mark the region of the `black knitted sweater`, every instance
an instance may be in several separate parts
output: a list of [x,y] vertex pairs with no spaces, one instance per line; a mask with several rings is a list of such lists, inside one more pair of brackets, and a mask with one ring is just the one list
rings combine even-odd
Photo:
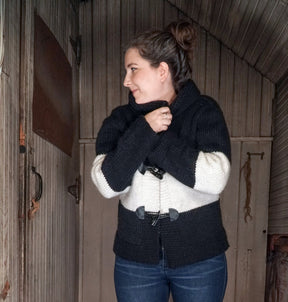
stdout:
[[[164,250],[169,268],[177,267],[212,257],[224,252],[228,247],[226,233],[222,224],[219,196],[228,181],[231,156],[229,135],[223,115],[217,103],[209,97],[201,95],[193,81],[189,80],[179,92],[175,100],[170,106],[173,118],[169,130],[156,134],[146,121],[143,115],[157,108],[169,105],[164,100],[138,105],[130,94],[129,103],[114,109],[109,117],[105,119],[96,139],[96,155],[91,172],[92,180],[103,195],[108,198],[119,196],[118,226],[114,244],[114,253],[126,259],[143,263],[158,264],[160,259],[160,250]],[[161,171],[161,176],[153,173],[155,169]],[[143,165],[154,169],[142,170]]]

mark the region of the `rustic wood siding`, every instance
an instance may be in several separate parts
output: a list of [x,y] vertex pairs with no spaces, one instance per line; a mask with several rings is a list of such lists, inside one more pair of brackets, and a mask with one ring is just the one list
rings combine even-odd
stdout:
[[[21,186],[22,190],[20,212],[24,222],[20,224],[22,232],[20,237],[21,241],[21,268],[19,272],[19,278],[21,285],[19,301],[75,301],[77,290],[77,248],[76,244],[77,234],[77,209],[74,198],[68,193],[68,186],[74,184],[76,174],[75,153],[73,149],[73,157],[69,157],[56,147],[32,132],[32,112],[34,64],[34,12],[36,11],[46,23],[53,33],[64,51],[73,69],[73,109],[77,108],[77,70],[74,56],[69,40],[70,36],[75,39],[77,32],[77,26],[78,12],[72,1],[37,1],[20,1],[22,10],[21,47],[21,77],[20,81],[21,93],[20,103],[21,107],[21,118],[26,136],[26,145],[27,151],[24,158],[20,160]],[[31,206],[31,201],[37,190],[37,180],[31,169],[33,165],[42,177],[43,183],[43,192],[40,201],[40,207],[33,219],[29,220],[27,213]],[[77,110],[74,118],[77,122]]]
[[[43,182],[43,193],[40,202],[40,208],[33,219],[27,222],[26,231],[26,257],[25,278],[26,284],[25,297],[26,301],[75,301],[75,286],[77,277],[75,269],[76,261],[75,226],[76,216],[75,201],[73,197],[68,194],[67,189],[73,180],[67,175],[70,169],[71,158],[64,153],[60,151],[51,144],[34,134],[34,140],[35,152],[33,155],[33,162],[37,172],[42,176]],[[35,175],[31,174],[31,196],[35,195],[35,186],[36,180]]]
[[[228,185],[223,195],[222,205],[224,221],[230,242],[230,248],[228,252],[229,280],[225,301],[263,301],[264,295],[265,263],[269,178],[270,172],[272,101],[274,95],[274,84],[264,77],[244,60],[236,56],[234,52],[206,31],[202,25],[195,22],[199,38],[194,58],[193,78],[203,93],[210,95],[218,101],[223,110],[230,132],[232,143],[232,174]],[[112,247],[116,223],[117,199],[107,200],[100,196],[90,179],[90,173],[92,162],[95,156],[95,138],[104,118],[117,106],[127,102],[127,89],[123,88],[124,70],[123,63],[124,45],[136,32],[155,27],[162,27],[170,22],[187,16],[168,1],[124,0],[116,4],[114,0],[94,1],[81,4],[80,19],[80,30],[83,41],[83,58],[80,70],[81,75],[80,80],[80,136],[82,165],[81,172],[84,179],[82,213],[82,254],[81,265],[83,269],[80,278],[81,295],[79,301],[116,301],[113,289],[113,258]],[[244,223],[244,208],[246,197],[246,180],[240,171],[248,157],[246,152],[257,153],[264,152],[264,157],[251,156],[251,174],[252,190],[250,203],[253,220]],[[185,4],[193,6],[194,1],[186,1]],[[205,17],[200,14],[199,17],[204,23]],[[218,23],[214,20],[220,27],[222,22],[219,18]]]
[[20,8],[19,1],[13,0],[5,2],[5,26],[4,30],[5,40],[5,52],[3,68],[0,78],[0,177],[0,292],[1,294],[7,280],[11,287],[8,293],[10,302],[19,302],[19,280],[18,276],[19,268],[19,241],[18,218],[18,196],[19,189],[18,180],[19,176],[18,172],[19,140],[19,71],[20,62],[19,60],[20,44]]
[[238,57],[242,58],[262,74],[275,83],[279,81],[287,71],[288,55],[287,49],[288,41],[288,20],[287,16],[288,8],[288,4],[286,0],[277,1],[263,0],[259,1],[249,0],[220,0],[216,1],[200,0],[167,0],[173,5],[181,10],[189,17],[199,24],[235,53]]
[[276,89],[275,107],[273,119],[274,123],[274,135],[272,157],[271,181],[269,207],[269,234],[288,234],[288,156],[287,158],[288,150],[288,75],[277,84]]

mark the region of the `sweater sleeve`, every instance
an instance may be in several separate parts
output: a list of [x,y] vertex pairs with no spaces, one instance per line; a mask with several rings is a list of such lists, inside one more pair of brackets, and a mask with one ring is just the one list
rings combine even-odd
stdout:
[[123,117],[120,112],[116,110],[104,122],[98,134],[96,142],[96,157],[93,163],[91,174],[92,180],[102,195],[107,198],[111,198],[120,194],[128,191],[134,174],[140,165],[147,156],[152,147],[158,139],[156,134],[148,124],[143,116],[139,116],[132,122],[125,122]]
[[216,103],[212,102],[202,107],[199,113],[191,123],[191,128],[188,132],[188,137],[191,129],[192,139],[185,139],[171,129],[163,133],[157,146],[148,156],[148,161],[155,164],[170,174],[184,184],[202,192],[213,194],[220,194],[224,188],[228,180],[230,172],[230,163],[231,157],[230,140],[229,135],[222,112]]

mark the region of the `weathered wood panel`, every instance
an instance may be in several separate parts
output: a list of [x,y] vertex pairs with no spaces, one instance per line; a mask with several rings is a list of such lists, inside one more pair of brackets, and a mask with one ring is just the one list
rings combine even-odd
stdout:
[[[26,301],[75,301],[75,286],[76,282],[75,267],[76,252],[75,241],[75,223],[76,219],[75,200],[68,192],[67,189],[72,180],[69,176],[71,158],[57,149],[51,144],[34,134],[35,151],[33,153],[33,161],[37,172],[42,176],[43,184],[43,191],[39,209],[35,214],[34,218],[27,221],[26,235],[27,233],[26,246],[26,288],[25,297]],[[37,189],[37,182],[35,176],[31,173],[31,185],[32,197]]]
[[[80,25],[80,32],[85,32],[86,34],[82,36],[81,41],[82,47],[81,51],[82,55],[81,62],[80,77],[79,90],[81,95],[80,100],[81,105],[80,120],[81,125],[89,124],[93,124],[93,116],[97,121],[97,110],[95,113],[93,110],[93,103],[92,98],[93,90],[92,63],[93,56],[92,55],[93,48],[92,47],[92,38],[89,36],[93,34],[92,29],[92,2],[88,2],[86,5],[90,7],[86,10],[90,12],[90,15],[86,12],[84,17],[84,13],[81,8],[79,14],[81,20]],[[93,132],[92,127],[90,128],[82,126],[80,129],[80,137],[89,137],[93,136]],[[99,43],[99,49],[102,44],[97,38],[99,34],[101,28],[98,28],[97,35],[94,36],[95,43]],[[95,92],[100,91],[100,87],[96,85],[99,85],[99,80],[95,83]],[[97,60],[94,64],[100,63],[104,63],[105,59],[101,60]],[[95,13],[99,11],[100,10],[95,10]],[[98,74],[100,80],[101,78],[99,74]]]
[[[244,170],[241,171],[239,182],[240,186],[239,195],[239,203],[237,224],[237,246],[236,271],[234,300],[235,302],[248,301],[260,302],[264,301],[265,285],[266,257],[266,241],[268,222],[268,206],[269,184],[270,167],[271,145],[270,141],[264,142],[243,142],[241,149],[241,157],[239,160],[242,168],[248,159],[247,152],[254,153],[260,153],[264,152],[264,156],[262,160],[260,155],[251,155],[251,173],[250,177],[251,187],[251,196],[247,204],[247,190],[249,191],[247,184]],[[251,217],[247,216],[247,223],[245,220],[245,212],[251,208]]]
[[[241,291],[245,290],[250,298],[244,301],[261,301],[262,292],[257,299],[251,292],[254,285],[257,293],[262,289],[264,294],[263,278],[256,278],[257,271],[265,277],[265,255],[266,235],[257,231],[263,231],[267,222],[267,176],[269,179],[269,167],[268,162],[271,143],[271,111],[274,85],[243,60],[199,25],[195,24],[198,34],[198,39],[193,64],[193,78],[203,94],[208,94],[217,99],[224,112],[232,139],[232,174],[228,185],[223,195],[222,205],[224,221],[231,246],[227,254],[229,269],[229,281],[225,301],[234,301]],[[187,16],[167,1],[124,0],[112,12],[110,2],[95,1],[93,7],[87,2],[81,4],[81,17],[83,45],[83,52],[91,57],[82,57],[85,63],[79,68],[82,75],[80,97],[82,101],[81,106],[81,157],[84,162],[81,171],[84,178],[84,189],[82,216],[83,217],[82,250],[83,255],[80,266],[84,268],[80,279],[81,292],[80,301],[116,301],[113,289],[113,270],[114,258],[112,247],[116,225],[117,200],[106,200],[100,196],[90,179],[91,164],[95,156],[94,142],[103,120],[115,106],[127,103],[127,89],[121,87],[125,74],[123,58],[125,45],[135,33],[156,26],[162,27],[173,21]],[[259,212],[249,228],[245,227],[242,210],[246,190],[240,175],[240,170],[247,152],[264,149],[266,160],[253,162],[253,189],[262,193],[253,192],[253,203]],[[194,7],[197,18],[204,6],[210,7],[208,1],[199,6],[196,1],[185,1],[189,8]],[[247,257],[247,249],[252,249],[249,253],[251,260],[242,270],[241,264]],[[250,243],[254,238],[257,245],[247,246],[242,239],[249,236]],[[215,4],[211,10],[217,9],[224,12],[226,8],[223,0],[221,5]],[[216,21],[219,31],[224,25],[220,19],[213,20],[210,29]],[[260,170],[263,174],[262,182],[257,179]],[[97,74],[93,78],[93,86],[91,82],[90,74]],[[201,18],[210,25],[203,14]],[[87,102],[92,110],[85,108]],[[262,197],[263,209],[259,204]],[[264,161],[266,166],[261,170]],[[156,11],[158,17],[153,17]],[[111,72],[112,65],[116,67]],[[84,100],[88,94],[89,100]],[[251,275],[250,270],[256,271]],[[92,91],[85,91],[86,87]],[[122,28],[117,28],[116,23]],[[247,28],[243,28],[243,34]]]
[[[107,44],[107,60],[106,65],[107,71],[106,75],[107,79],[107,94],[106,103],[108,115],[112,110],[116,106],[121,104],[120,95],[119,93],[122,85],[121,81],[119,81],[121,57],[121,47],[118,46],[121,45],[121,37],[120,16],[121,10],[119,1],[108,0],[106,1],[107,9],[106,17],[107,31],[107,37],[110,39],[105,39]],[[97,105],[97,99],[96,102]]]
[[10,288],[7,292],[9,301],[15,302],[19,302],[19,280],[18,276],[19,268],[19,234],[18,223],[19,175],[18,166],[19,162],[18,158],[19,154],[19,70],[20,62],[19,58],[20,46],[20,1],[12,0],[10,1],[5,1],[5,11],[1,11],[5,17],[4,30],[4,58],[2,70],[0,77],[0,177],[0,294],[5,287],[6,282],[9,282]]
[[121,76],[120,74],[121,87],[121,91],[120,100],[121,104],[125,104],[126,102],[127,94],[127,90],[123,86],[122,84],[125,77],[125,72],[126,74],[125,68],[123,68],[124,64],[124,57],[125,53],[124,52],[128,42],[130,41],[131,36],[134,36],[136,27],[135,26],[135,18],[131,18],[131,15],[133,15],[135,11],[135,1],[125,0],[121,2],[121,28],[126,30],[121,30],[121,43],[120,47],[121,59],[120,68]]
[[223,218],[223,222],[227,232],[227,236],[229,240],[229,244],[230,246],[226,254],[227,256],[227,260],[229,279],[227,286],[225,297],[225,301],[229,302],[234,300],[235,292],[237,269],[237,259],[238,251],[237,247],[238,243],[238,226],[236,222],[238,221],[239,197],[239,177],[240,163],[239,159],[241,156],[241,141],[236,141],[231,144],[232,158],[233,156],[231,175],[229,181],[225,190],[222,195],[221,207]]
[[[56,147],[33,133],[31,125],[33,90],[33,74],[34,22],[34,10],[40,15],[54,34],[65,53],[73,69],[73,79],[75,87],[73,91],[73,104],[75,125],[77,125],[77,82],[76,61],[69,41],[70,36],[75,39],[77,32],[77,25],[78,11],[71,1],[29,1],[22,2],[22,27],[21,32],[22,36],[21,59],[21,119],[24,123],[27,150],[22,169],[27,169],[20,174],[27,178],[24,181],[24,191],[23,209],[21,213],[25,218],[24,229],[21,240],[21,245],[23,256],[19,273],[22,284],[20,301],[75,301],[77,290],[76,259],[77,255],[76,242],[77,235],[75,199],[68,192],[68,187],[74,183],[78,170],[74,157],[66,155]],[[40,208],[35,214],[34,219],[29,219],[27,214],[31,207],[31,201],[37,191],[35,175],[30,171],[33,165],[41,175],[43,182],[43,192],[40,201]],[[77,153],[77,145],[74,143],[73,156]],[[76,129],[75,136],[79,136]]]
[[288,196],[288,156],[287,158],[288,150],[288,75],[276,86],[276,97],[274,106],[275,110],[273,118],[274,124],[274,136],[272,156],[271,184],[270,189],[269,212],[269,234],[288,234],[288,202],[287,204]]
[[[93,143],[83,145],[81,149],[82,155],[85,160],[82,172],[84,188],[83,205],[83,217],[86,217],[83,221],[83,253],[81,279],[83,280],[82,289],[82,294],[79,301],[116,301],[113,283],[113,272],[114,256],[112,250],[114,234],[116,230],[117,216],[117,209],[118,203],[116,199],[104,201],[92,182],[90,174],[91,166],[95,156],[95,147]],[[104,237],[108,240],[103,240]]]
[[275,85],[265,78],[262,78],[262,98],[263,100],[261,104],[261,122],[260,133],[260,137],[268,137],[272,135],[272,131],[271,127],[272,123],[272,106],[275,93]]

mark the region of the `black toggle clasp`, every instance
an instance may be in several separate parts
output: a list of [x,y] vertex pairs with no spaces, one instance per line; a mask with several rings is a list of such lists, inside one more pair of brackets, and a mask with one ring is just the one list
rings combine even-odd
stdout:
[[140,173],[144,175],[146,171],[148,171],[153,175],[159,179],[163,179],[163,175],[165,174],[165,171],[160,168],[159,168],[155,166],[148,166],[143,163],[142,163],[138,169]]
[[145,212],[145,206],[141,206],[137,208],[135,212],[137,217],[141,220],[144,220],[145,218],[146,217],[151,218],[151,224],[152,226],[156,226],[159,220],[162,219],[167,218],[169,217],[171,222],[175,221],[177,220],[179,216],[179,212],[175,209],[173,208],[169,208],[169,213],[165,213],[161,214],[160,211],[156,212]]

